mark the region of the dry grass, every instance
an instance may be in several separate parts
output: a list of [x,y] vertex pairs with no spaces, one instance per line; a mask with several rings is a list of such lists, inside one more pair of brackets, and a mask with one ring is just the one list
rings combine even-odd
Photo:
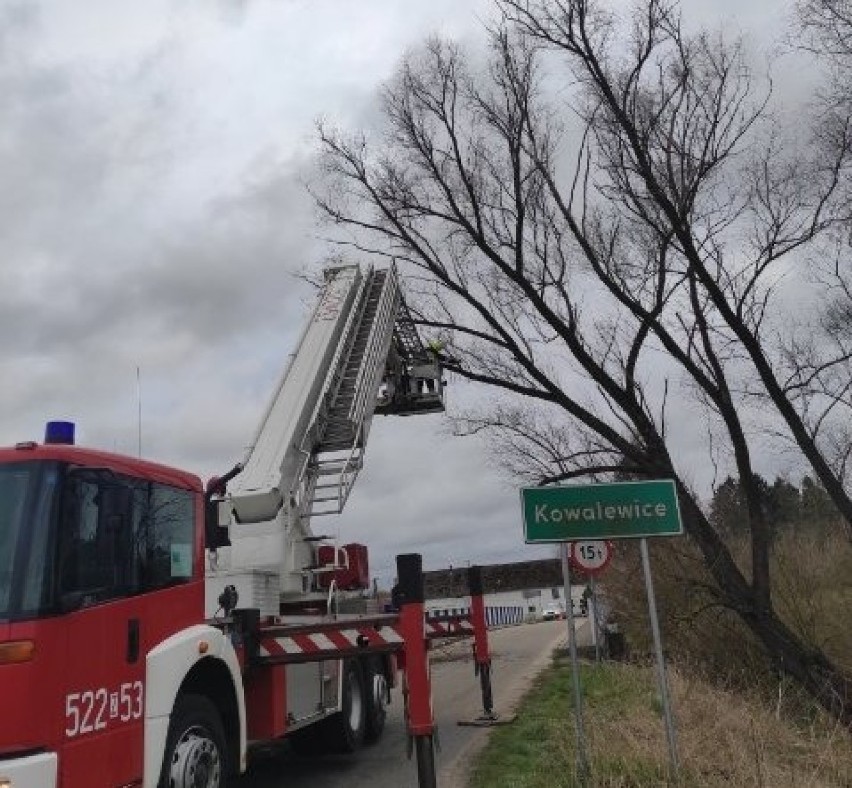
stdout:
[[820,648],[843,669],[852,672],[852,627],[848,626],[852,618],[852,547],[844,534],[838,529],[829,534],[814,533],[806,534],[787,533],[776,542],[773,557],[772,575],[774,586],[774,602],[779,612],[788,624],[810,644]]
[[[847,733],[821,717],[806,729],[798,728],[762,705],[759,699],[713,687],[704,681],[672,670],[669,677],[673,708],[675,713],[678,750],[684,785],[707,786],[756,786],[768,788],[797,788],[852,785],[852,741]],[[641,775],[654,765],[659,775],[665,773],[668,757],[663,725],[658,711],[652,667],[608,666],[617,684],[639,680],[646,689],[644,702],[635,702],[626,709],[600,708],[590,692],[586,725],[593,761],[611,758],[604,753],[619,753],[616,763],[621,773],[602,774],[598,785],[654,784],[641,781]],[[630,763],[642,764],[638,774],[630,774]]]
[[[852,784],[852,738],[818,713],[809,726],[801,728],[762,704],[759,698],[717,688],[692,675],[671,671],[670,686],[676,720],[681,787],[754,786],[760,788],[850,788]],[[583,666],[584,720],[592,777],[584,786],[647,788],[676,785],[669,777],[667,748],[652,666],[610,664]],[[486,751],[477,759],[471,788],[574,788],[583,784],[576,777],[575,735],[570,707],[570,673],[566,659],[560,659],[541,679],[522,706],[516,725],[495,732]]]

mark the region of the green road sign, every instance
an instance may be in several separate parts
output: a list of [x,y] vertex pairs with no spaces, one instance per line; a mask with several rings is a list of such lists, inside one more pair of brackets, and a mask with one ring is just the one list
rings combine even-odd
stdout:
[[526,488],[520,489],[524,524],[525,543],[558,542],[583,540],[680,535],[683,531],[675,486],[672,480],[645,481]]

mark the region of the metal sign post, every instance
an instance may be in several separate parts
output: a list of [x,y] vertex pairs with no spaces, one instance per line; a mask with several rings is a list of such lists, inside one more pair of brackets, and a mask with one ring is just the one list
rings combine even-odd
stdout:
[[662,648],[655,596],[651,575],[649,555],[646,538],[641,538],[640,543],[640,548],[647,595],[652,632],[656,654],[657,669],[661,700],[664,716],[672,777],[676,781],[678,774],[678,761],[675,731],[668,691],[665,663]]
[[582,694],[580,681],[576,642],[576,634],[571,590],[569,560],[569,545],[564,543],[560,547],[566,602],[566,617],[568,625],[568,632],[569,648],[572,670],[576,737],[576,764],[578,776],[581,784],[585,784],[589,775],[589,767],[583,723]]
[[576,541],[570,542],[569,560],[572,566],[586,574],[589,579],[589,585],[587,589],[586,606],[587,619],[590,625],[592,641],[595,651],[595,659],[599,664],[601,656],[600,633],[598,626],[598,610],[595,577],[606,569],[612,559],[614,550],[612,542],[606,540],[593,540],[589,541]]
[[598,664],[601,660],[601,655],[600,634],[598,624],[598,609],[595,576],[591,575],[589,579],[589,583],[590,597],[588,601],[588,617],[592,627],[592,636],[595,649],[595,659]]

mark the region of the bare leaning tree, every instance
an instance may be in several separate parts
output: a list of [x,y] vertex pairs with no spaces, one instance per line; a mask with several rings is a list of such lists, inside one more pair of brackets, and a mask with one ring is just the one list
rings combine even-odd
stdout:
[[[769,565],[769,532],[753,468],[753,454],[761,444],[750,417],[754,396],[771,403],[788,434],[850,523],[852,503],[812,424],[814,408],[833,409],[804,385],[808,370],[784,371],[784,346],[773,344],[779,322],[773,300],[779,277],[842,222],[844,144],[823,147],[812,157],[784,148],[766,113],[768,94],[757,89],[740,46],[707,33],[686,35],[675,7],[646,0],[625,23],[597,3],[569,0],[536,3],[503,1],[503,22],[490,31],[491,59],[486,72],[473,72],[456,46],[435,40],[405,62],[384,95],[385,137],[373,150],[365,138],[319,129],[326,188],[316,193],[320,210],[338,230],[336,242],[401,264],[418,290],[421,322],[453,338],[446,351],[448,367],[505,395],[466,421],[470,428],[496,430],[521,470],[543,484],[578,477],[609,478],[615,473],[675,479],[687,528],[713,581],[703,590],[711,603],[735,611],[755,635],[776,668],[796,680],[846,726],[852,726],[852,680],[820,650],[798,638],[773,609]],[[671,423],[688,387],[706,417],[723,437],[744,488],[751,545],[751,571],[743,573],[690,490],[691,468],[680,458]],[[813,363],[834,370],[843,361],[815,358]]]

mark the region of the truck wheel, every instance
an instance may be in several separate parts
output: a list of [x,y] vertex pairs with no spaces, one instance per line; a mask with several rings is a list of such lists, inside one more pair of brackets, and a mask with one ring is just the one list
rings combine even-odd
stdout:
[[361,668],[357,661],[352,660],[345,663],[343,669],[341,711],[328,718],[326,725],[327,741],[333,750],[340,753],[350,753],[360,748],[364,741],[366,722],[366,708],[364,687]]
[[159,788],[226,788],[229,774],[226,741],[220,717],[214,705],[204,696],[188,694],[178,697],[171,715]]
[[365,722],[365,742],[370,743],[376,742],[382,735],[385,725],[387,714],[388,686],[381,659],[372,659],[364,663],[366,682],[365,703],[366,707]]

